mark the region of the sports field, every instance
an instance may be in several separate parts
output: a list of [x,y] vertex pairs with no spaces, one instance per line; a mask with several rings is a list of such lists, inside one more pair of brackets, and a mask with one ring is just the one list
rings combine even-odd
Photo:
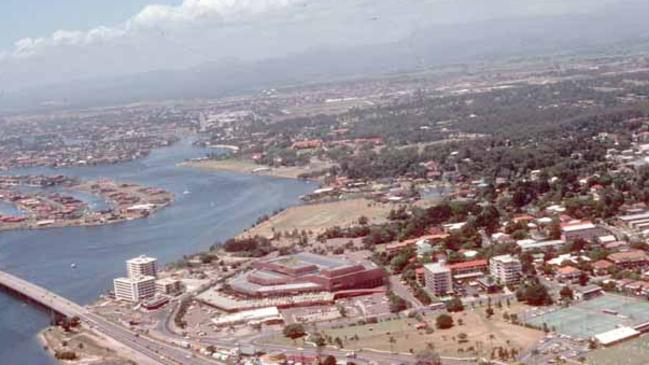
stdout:
[[550,328],[562,334],[579,338],[589,338],[597,334],[614,329],[619,326],[630,326],[649,321],[649,302],[639,299],[609,294],[601,296],[584,302],[579,302],[569,307],[534,315],[527,315],[524,319],[527,323],[537,326],[542,327],[544,323]]

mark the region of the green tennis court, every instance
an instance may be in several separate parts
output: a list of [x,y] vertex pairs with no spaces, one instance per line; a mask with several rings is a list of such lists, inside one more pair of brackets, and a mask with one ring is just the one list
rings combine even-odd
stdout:
[[607,294],[587,301],[577,303],[569,307],[543,313],[525,318],[526,322],[535,326],[542,327],[544,323],[551,329],[561,334],[581,338],[589,338],[597,334],[608,331],[620,326],[632,326],[649,321],[649,301],[616,295]]

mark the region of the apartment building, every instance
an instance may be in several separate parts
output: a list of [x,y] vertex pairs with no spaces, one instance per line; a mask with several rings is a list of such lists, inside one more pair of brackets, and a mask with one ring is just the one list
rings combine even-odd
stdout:
[[425,275],[425,285],[437,296],[444,296],[453,291],[453,286],[451,270],[447,266],[442,263],[433,263],[424,265]]
[[143,255],[126,261],[128,277],[131,278],[147,276],[157,277],[157,259]]
[[501,255],[490,258],[490,274],[499,281],[502,285],[514,285],[519,283],[521,278],[522,268],[520,261],[511,255]]

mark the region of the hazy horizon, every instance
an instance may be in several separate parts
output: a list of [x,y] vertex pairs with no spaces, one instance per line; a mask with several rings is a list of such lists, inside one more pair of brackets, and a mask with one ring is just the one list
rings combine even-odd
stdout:
[[[187,76],[177,76],[181,72],[198,73],[219,80],[223,73],[230,74],[240,71],[227,66],[251,67],[264,62],[285,63],[288,70],[295,66],[290,63],[301,58],[310,59],[309,71],[294,77],[309,79],[311,74],[337,75],[328,58],[319,63],[317,55],[324,53],[335,60],[336,52],[341,53],[340,63],[355,64],[341,66],[339,74],[352,74],[366,69],[370,72],[433,66],[449,61],[468,62],[479,56],[493,54],[518,56],[542,50],[570,50],[577,44],[582,47],[609,42],[643,39],[649,35],[649,28],[642,14],[649,14],[649,3],[641,0],[555,0],[533,1],[495,0],[487,2],[476,0],[422,0],[418,1],[374,0],[325,1],[321,0],[192,0],[174,1],[138,0],[139,8],[122,20],[116,20],[136,7],[113,4],[105,17],[93,12],[85,22],[86,28],[73,28],[80,23],[65,14],[88,11],[89,7],[78,7],[78,0],[61,0],[59,6],[60,29],[52,31],[55,20],[38,27],[38,16],[30,28],[30,19],[24,19],[24,34],[0,50],[0,108],[12,105],[19,99],[24,105],[25,95],[34,96],[32,103],[41,103],[49,98],[77,99],[74,95],[61,95],[61,91],[45,95],[53,84],[73,89],[80,83],[124,82],[124,78],[142,79],[146,82],[128,81],[143,89],[134,100],[159,91],[147,86],[147,74],[169,72],[189,83]],[[345,59],[345,54],[357,49],[374,51],[376,60]],[[0,6],[0,13],[11,18],[12,2]],[[385,51],[386,45],[395,45],[395,54],[401,54],[401,60]],[[250,80],[236,86],[230,79],[226,88],[251,86]],[[11,22],[1,21],[0,29],[11,26]],[[630,14],[623,21],[617,14]],[[292,76],[278,73],[276,79]],[[244,70],[251,78],[255,70]],[[584,29],[584,21],[593,28]]]

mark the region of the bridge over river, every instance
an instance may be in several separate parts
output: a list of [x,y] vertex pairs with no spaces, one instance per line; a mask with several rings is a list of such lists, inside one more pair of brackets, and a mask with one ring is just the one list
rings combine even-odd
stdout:
[[117,342],[122,348],[130,353],[139,364],[156,365],[210,365],[221,364],[214,360],[198,355],[191,351],[160,341],[139,335],[127,328],[92,313],[84,307],[59,295],[37,285],[0,270],[0,287],[45,308],[56,315],[71,318],[76,317],[85,325],[107,340]]

